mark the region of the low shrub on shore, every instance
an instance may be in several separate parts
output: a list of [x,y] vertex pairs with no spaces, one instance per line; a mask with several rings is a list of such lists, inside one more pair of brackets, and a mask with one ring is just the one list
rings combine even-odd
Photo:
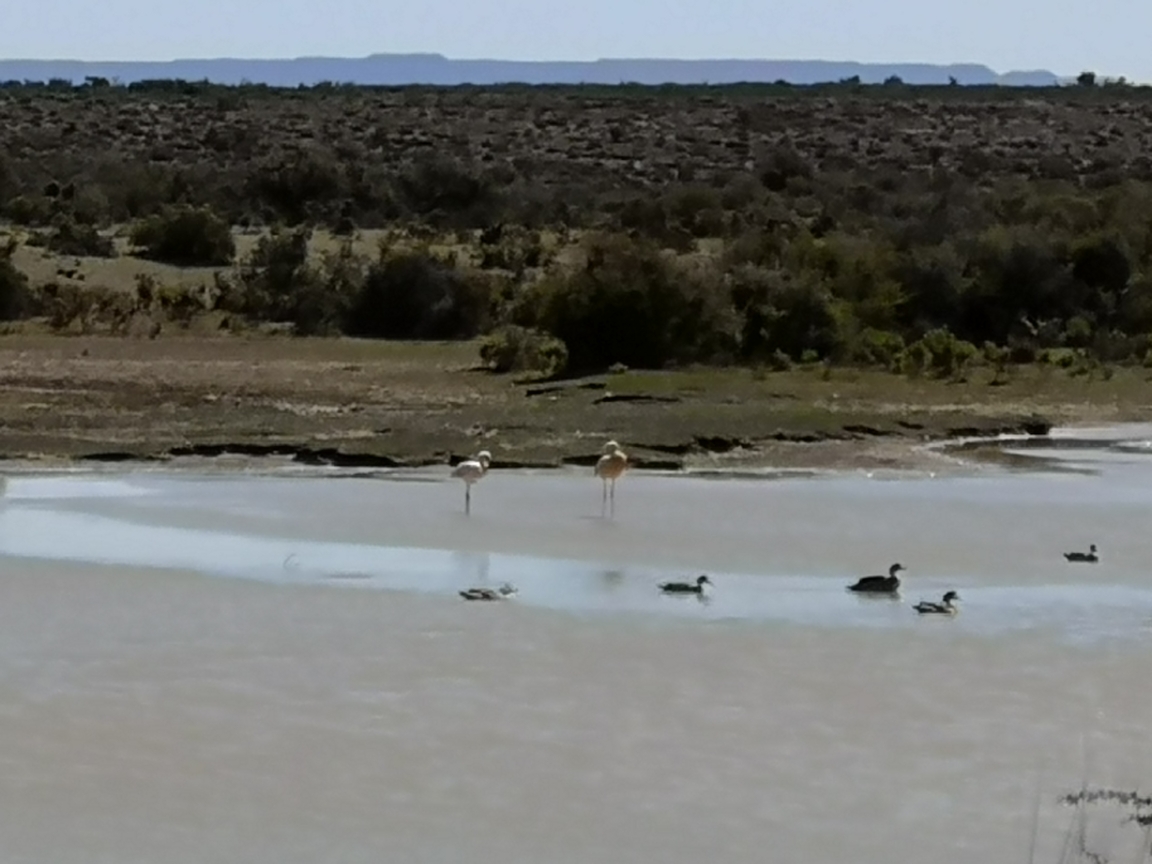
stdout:
[[517,372],[535,372],[544,377],[552,377],[568,370],[568,353],[565,343],[546,333],[535,329],[511,324],[501,326],[484,338],[480,348],[480,360],[495,373]]

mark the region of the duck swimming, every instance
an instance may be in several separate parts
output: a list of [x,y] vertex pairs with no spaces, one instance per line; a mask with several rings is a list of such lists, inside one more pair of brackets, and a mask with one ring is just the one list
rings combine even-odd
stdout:
[[459,592],[460,596],[467,600],[477,600],[490,601],[508,599],[518,593],[518,589],[508,583],[504,583],[497,589],[482,587],[473,588],[465,590]]
[[658,586],[664,593],[687,593],[703,595],[706,591],[705,586],[712,586],[713,584],[707,575],[702,575],[697,578],[696,583],[674,582],[663,583]]
[[1099,559],[1097,552],[1097,548],[1095,544],[1091,544],[1090,551],[1086,553],[1082,552],[1065,552],[1064,556],[1068,562],[1076,562],[1097,563]]
[[960,599],[957,592],[950,590],[943,595],[942,602],[938,603],[922,601],[913,607],[919,614],[940,614],[955,615],[958,611],[953,602]]
[[848,590],[856,592],[893,594],[899,590],[900,580],[896,574],[900,571],[906,569],[901,563],[895,563],[890,567],[888,577],[878,575],[863,577],[852,585],[848,586]]

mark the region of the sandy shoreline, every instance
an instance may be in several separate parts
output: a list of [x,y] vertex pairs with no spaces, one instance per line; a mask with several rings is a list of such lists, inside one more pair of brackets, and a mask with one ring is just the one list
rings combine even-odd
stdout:
[[[1055,427],[1046,435],[1011,434],[946,438],[920,442],[882,437],[864,441],[782,442],[774,446],[667,463],[633,459],[629,472],[657,476],[758,480],[837,475],[959,477],[1015,470],[1071,470],[1046,457],[1007,452],[1006,445],[1013,450],[1074,445],[1082,434],[1106,440],[1130,428],[1134,434],[1150,430],[1141,424],[1118,424],[1106,427],[1086,426]],[[15,475],[74,473],[118,474],[125,471],[170,472],[177,474],[238,474],[280,476],[371,478],[404,476],[438,477],[461,456],[444,463],[380,466],[367,459],[367,464],[320,464],[288,455],[256,455],[224,449],[211,455],[186,455],[142,459],[126,453],[114,458],[90,458],[55,455],[0,457],[0,473]],[[589,465],[496,461],[493,472],[506,474],[539,473],[580,478],[592,473]]]
[[620,440],[637,470],[958,470],[935,445],[954,438],[1046,433],[1055,426],[1140,421],[1152,416],[1144,370],[1120,369],[1107,380],[1075,378],[1052,368],[1020,367],[1003,386],[989,387],[987,370],[977,370],[964,382],[906,378],[878,370],[805,368],[776,373],[736,368],[641,371],[541,384],[476,369],[476,345],[469,343],[414,344],[350,340],[192,337],[150,341],[87,337],[8,335],[0,339],[0,460],[99,465],[152,461],[165,465],[187,457],[283,459],[307,466],[377,469],[448,465],[482,448],[492,452],[496,469],[592,466],[606,440]]
[[[992,451],[1005,436],[982,439],[943,439],[926,442],[886,439],[800,443],[782,442],[770,447],[678,460],[631,459],[630,470],[644,474],[748,479],[823,474],[874,472],[957,476],[982,472],[995,466],[981,445]],[[182,455],[147,458],[128,452],[74,456],[64,454],[16,455],[0,457],[0,471],[15,474],[66,471],[114,473],[126,470],[226,473],[230,472],[370,477],[396,473],[413,474],[435,473],[464,457],[457,455],[443,462],[379,465],[376,460],[347,460],[333,465],[281,454],[252,455],[243,446],[232,450],[225,446],[209,455]],[[573,463],[537,462],[505,459],[494,461],[493,471],[586,475],[592,467]]]

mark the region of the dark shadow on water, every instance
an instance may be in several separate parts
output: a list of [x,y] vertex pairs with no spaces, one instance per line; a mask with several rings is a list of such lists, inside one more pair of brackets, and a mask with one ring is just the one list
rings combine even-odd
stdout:
[[891,602],[901,602],[903,598],[899,592],[895,593],[871,592],[860,592],[852,591],[846,588],[846,592],[856,598],[859,602],[866,603]]
[[693,602],[701,606],[710,606],[713,602],[713,598],[707,594],[685,593],[673,593],[659,592],[662,597],[672,602],[678,602],[682,603],[689,602]]

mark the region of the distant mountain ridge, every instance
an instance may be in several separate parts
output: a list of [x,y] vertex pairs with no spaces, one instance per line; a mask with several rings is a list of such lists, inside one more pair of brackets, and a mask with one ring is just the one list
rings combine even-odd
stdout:
[[834,82],[858,76],[862,83],[881,83],[894,75],[909,84],[947,84],[952,78],[960,85],[1055,86],[1063,80],[1047,70],[998,72],[979,64],[938,65],[911,63],[877,64],[812,60],[721,60],[613,59],[562,62],[451,59],[437,54],[378,54],[363,58],[305,57],[290,59],[182,59],[164,62],[130,61],[0,60],[0,81],[45,81],[64,78],[80,84],[87,77],[105,78],[127,84],[143,80],[178,79],[229,84],[249,83],[291,87],[327,82],[385,86],[422,85],[567,84],[718,84],[786,81],[795,85]]

